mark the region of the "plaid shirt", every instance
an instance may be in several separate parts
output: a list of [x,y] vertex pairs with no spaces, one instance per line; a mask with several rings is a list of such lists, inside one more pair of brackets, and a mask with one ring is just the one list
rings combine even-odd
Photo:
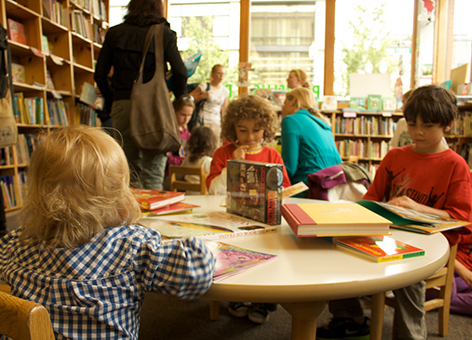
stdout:
[[186,299],[196,298],[203,294],[211,285],[215,264],[215,258],[201,239],[192,238],[161,244],[161,236],[157,231],[134,225],[104,230],[103,234],[94,237],[93,241],[75,249],[49,248],[42,241],[31,245],[22,245],[17,241],[22,229],[16,230],[0,239],[0,278],[10,284],[13,295],[42,304],[48,309],[57,339],[138,339],[141,306],[146,292],[153,291]]

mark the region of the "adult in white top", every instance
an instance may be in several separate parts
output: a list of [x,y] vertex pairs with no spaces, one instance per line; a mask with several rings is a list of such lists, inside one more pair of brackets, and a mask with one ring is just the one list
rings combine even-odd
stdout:
[[207,92],[207,82],[201,83],[189,94],[195,99],[195,103],[205,98],[206,100],[203,105],[203,120],[204,126],[210,127],[219,141],[221,137],[221,123],[226,111],[229,101],[229,91],[222,83],[225,74],[225,70],[223,65],[218,64],[213,66],[210,77],[210,87]]

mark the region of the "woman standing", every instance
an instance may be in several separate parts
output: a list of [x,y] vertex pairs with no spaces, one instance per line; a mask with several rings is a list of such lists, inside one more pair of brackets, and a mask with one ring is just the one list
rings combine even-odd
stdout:
[[307,75],[303,70],[299,69],[294,69],[289,72],[289,75],[287,79],[287,85],[289,89],[293,89],[301,87],[307,88],[309,89],[310,88],[310,84],[307,80]]
[[[125,153],[132,172],[139,177],[131,181],[141,181],[141,186],[133,182],[134,186],[142,187],[149,189],[161,190],[164,178],[164,172],[167,158],[166,154],[155,155],[139,149],[133,141],[130,135],[130,113],[131,103],[130,99],[133,83],[137,77],[142,58],[145,38],[150,27],[155,24],[164,24],[163,33],[163,43],[165,61],[170,63],[174,81],[174,86],[172,90],[177,98],[186,94],[187,70],[182,60],[176,44],[176,33],[170,30],[170,25],[163,17],[163,6],[161,0],[132,0],[127,4],[128,13],[124,18],[124,22],[109,29],[97,61],[95,76],[95,80],[101,92],[105,99],[105,103],[110,103],[111,107],[110,114],[114,130],[114,136],[122,147]],[[148,51],[144,67],[143,82],[148,82],[157,73],[164,75],[166,70],[156,70],[154,54],[154,41]],[[112,66],[114,71],[112,78],[111,85],[107,82],[107,76]]]
[[316,101],[312,92],[305,88],[301,87],[293,90],[287,93],[282,112],[282,157],[292,184],[302,181],[308,185],[307,176],[325,168],[343,162],[335,146],[334,138],[328,118],[319,113],[314,107],[316,106]]
[[221,130],[221,123],[226,111],[229,101],[229,91],[222,83],[225,73],[224,65],[217,64],[212,67],[209,85],[209,90],[207,90],[208,86],[208,83],[201,83],[189,94],[195,99],[195,103],[201,100],[206,100],[203,105],[203,125],[211,128],[217,138],[217,146],[220,146]]

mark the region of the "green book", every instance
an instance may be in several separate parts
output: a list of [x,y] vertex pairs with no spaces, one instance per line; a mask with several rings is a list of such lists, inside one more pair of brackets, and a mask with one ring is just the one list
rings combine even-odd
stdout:
[[370,110],[374,111],[378,111],[382,109],[382,96],[380,95],[376,95],[372,94],[367,96],[367,109]]

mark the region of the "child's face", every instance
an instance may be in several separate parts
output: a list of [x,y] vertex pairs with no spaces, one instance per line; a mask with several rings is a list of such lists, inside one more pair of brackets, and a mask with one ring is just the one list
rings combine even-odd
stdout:
[[193,112],[193,108],[189,106],[184,106],[183,108],[176,112],[177,123],[179,127],[180,128],[185,127],[189,121],[191,117]]
[[248,119],[237,122],[235,127],[238,144],[240,146],[244,145],[248,145],[250,149],[260,146],[264,133],[265,129],[258,126],[256,119]]
[[293,72],[290,72],[288,77],[287,80],[287,84],[288,88],[292,89],[297,88],[302,86],[301,84],[301,80],[298,78],[296,73],[292,71]]
[[448,126],[442,128],[439,123],[424,123],[419,115],[416,117],[416,122],[408,121],[408,130],[411,138],[414,144],[414,151],[424,154],[429,154],[441,152],[446,149],[445,145],[442,143],[442,139],[445,133],[451,129],[453,122]]

